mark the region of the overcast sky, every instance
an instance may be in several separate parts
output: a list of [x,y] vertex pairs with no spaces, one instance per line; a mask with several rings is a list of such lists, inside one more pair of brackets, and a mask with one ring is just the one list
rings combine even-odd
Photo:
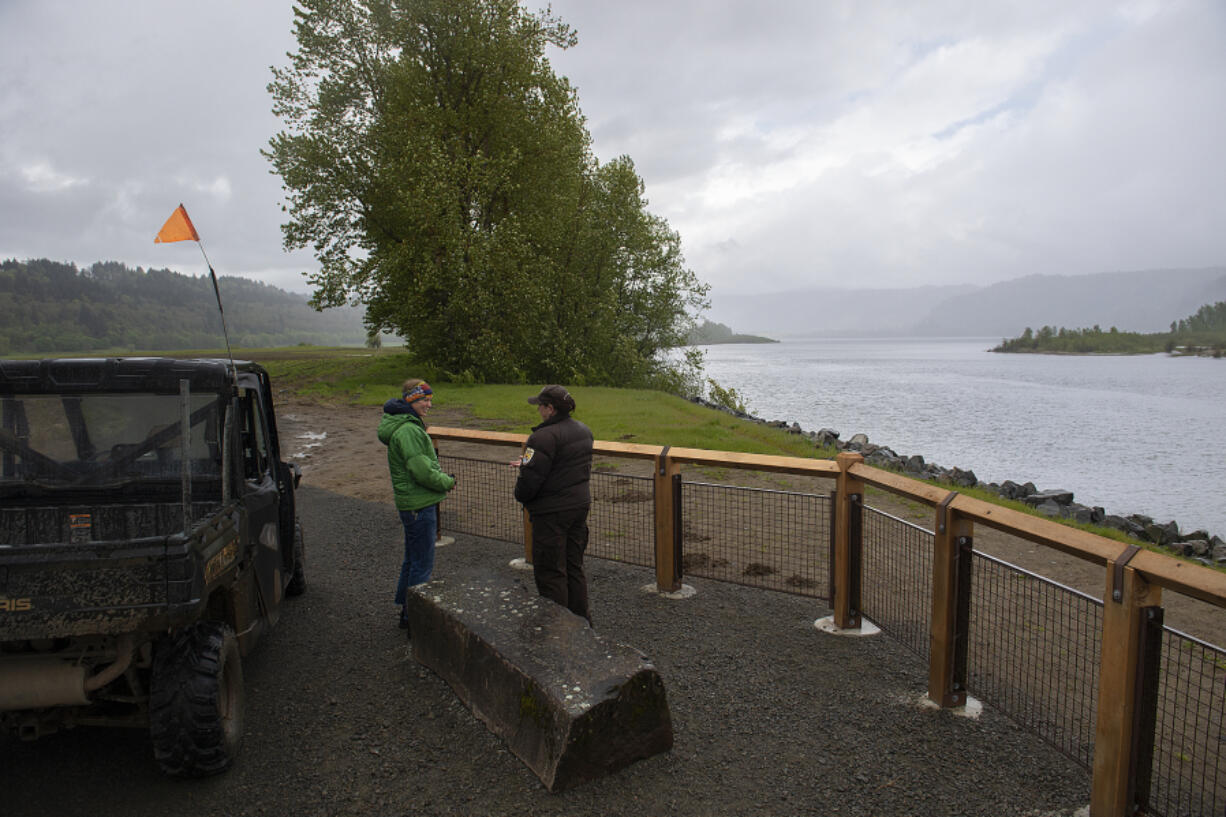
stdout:
[[[579,46],[550,56],[555,70],[573,81],[601,162],[629,154],[646,184],[649,207],[681,234],[688,265],[719,294],[813,287],[908,287],[929,284],[987,284],[1032,273],[1069,274],[1226,264],[1226,8],[1222,0],[1098,1],[882,0],[554,0],[553,12],[578,30]],[[153,237],[178,203],[185,203],[217,273],[249,276],[286,289],[308,291],[300,272],[315,268],[310,253],[282,251],[280,184],[258,152],[277,129],[266,90],[270,69],[293,47],[291,3],[280,0],[0,0],[0,258],[48,258],[85,265],[102,259],[198,274],[206,269],[194,243],[153,245]]]

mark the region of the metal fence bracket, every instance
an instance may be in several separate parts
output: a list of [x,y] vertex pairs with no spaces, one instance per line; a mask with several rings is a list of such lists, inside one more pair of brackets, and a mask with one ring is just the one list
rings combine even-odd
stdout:
[[1141,548],[1135,545],[1129,545],[1114,562],[1114,567],[1112,581],[1112,599],[1116,602],[1121,602],[1123,594],[1123,588],[1124,568]]
[[945,533],[947,529],[948,517],[948,506],[958,495],[958,491],[951,491],[937,506],[937,533]]

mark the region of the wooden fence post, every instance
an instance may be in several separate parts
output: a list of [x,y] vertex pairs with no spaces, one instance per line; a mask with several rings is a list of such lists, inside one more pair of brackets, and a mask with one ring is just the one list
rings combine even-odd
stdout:
[[1090,811],[1091,817],[1123,817],[1134,813],[1134,733],[1140,688],[1142,646],[1146,632],[1147,608],[1160,606],[1162,588],[1149,583],[1127,563],[1140,549],[1130,545],[1118,557],[1107,561],[1107,577],[1103,611],[1103,627]]
[[849,474],[848,470],[852,465],[863,462],[863,455],[852,452],[842,452],[837,455],[836,461],[840,469],[836,484],[834,561],[830,568],[833,579],[832,608],[834,625],[840,629],[857,629],[861,626],[860,607],[860,556],[862,548],[860,516],[865,484]]
[[957,492],[952,492],[936,507],[936,516],[933,561],[928,698],[942,707],[958,707],[966,704],[967,656],[972,566],[972,523],[949,508],[949,503],[957,496]]
[[675,524],[681,509],[674,506],[674,478],[680,474],[680,464],[673,461],[668,455],[669,446],[665,446],[654,460],[653,478],[655,531],[654,535],[657,588],[659,592],[675,592],[681,589],[675,538]]

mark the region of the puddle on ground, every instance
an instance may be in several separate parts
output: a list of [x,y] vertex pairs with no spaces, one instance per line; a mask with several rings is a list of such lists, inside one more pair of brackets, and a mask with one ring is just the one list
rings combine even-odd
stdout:
[[291,455],[291,458],[299,459],[307,457],[310,449],[322,446],[327,437],[327,432],[303,432],[295,435],[294,439],[307,441],[299,446],[301,450],[297,451]]

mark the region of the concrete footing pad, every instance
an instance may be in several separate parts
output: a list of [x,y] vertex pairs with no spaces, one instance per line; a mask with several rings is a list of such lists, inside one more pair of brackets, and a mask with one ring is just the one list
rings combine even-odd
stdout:
[[[983,711],[983,706],[982,702],[968,695],[964,706],[948,708],[954,715],[972,720],[978,720]],[[925,695],[919,699],[919,706],[924,709],[941,710],[940,705]]]
[[663,682],[656,670],[638,650],[616,643],[591,629],[586,621],[527,587],[522,577],[494,567],[478,568],[411,588],[406,605],[411,628],[413,657],[445,679],[464,703],[539,777],[548,790],[558,791],[607,774],[672,747],[673,733]]
[[683,583],[677,591],[661,591],[655,583],[642,586],[642,591],[646,593],[652,593],[671,600],[683,600],[691,598],[695,596],[697,592],[693,586]]
[[861,618],[861,626],[857,628],[845,629],[840,628],[835,624],[833,616],[829,616],[814,621],[815,629],[828,634],[851,637],[861,637],[878,635],[881,631],[876,625],[866,619]]

